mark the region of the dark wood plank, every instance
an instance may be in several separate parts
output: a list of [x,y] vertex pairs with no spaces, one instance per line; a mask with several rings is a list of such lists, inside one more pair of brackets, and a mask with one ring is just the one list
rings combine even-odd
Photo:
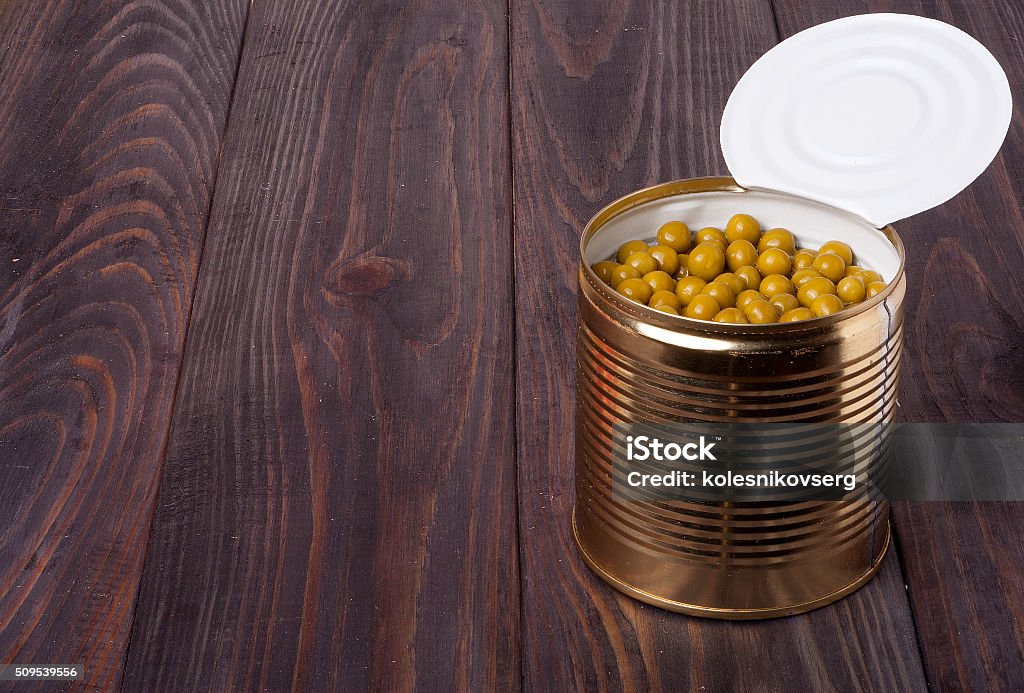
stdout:
[[131,690],[408,690],[502,690],[519,686],[512,356],[511,230],[508,137],[507,35],[504,3],[279,1],[253,5],[182,375],[126,677]]
[[110,691],[120,680],[150,523],[198,264],[248,3],[243,0],[174,0],[128,3],[27,0],[0,4],[0,284],[0,663],[84,663],[86,688]]
[[726,172],[718,147],[718,124],[726,98],[742,72],[777,40],[769,2],[701,3],[612,2],[587,3],[516,0],[512,14],[513,148],[515,191],[518,357],[518,423],[525,685],[532,690],[673,690],[706,688],[710,690],[913,690],[923,688],[923,676],[904,588],[895,556],[891,554],[879,576],[855,595],[831,607],[788,619],[737,624],[689,618],[648,607],[618,594],[591,574],[576,554],[571,539],[575,301],[578,234],[591,214],[616,196],[658,181]]
[[[806,3],[776,0],[780,27],[785,36],[820,22],[870,10],[920,14],[952,23],[986,44],[1007,71],[1017,101],[1009,133],[1000,156],[986,172],[962,194],[942,206],[896,224],[907,248],[906,348],[900,399],[904,421],[991,422],[1024,420],[1024,289],[1019,280],[1019,269],[1024,263],[1024,220],[1020,184],[1024,176],[1024,117],[1019,96],[1024,90],[1024,5],[1006,0],[963,0]],[[1018,503],[899,503],[893,513],[929,681],[936,690],[1024,690],[1024,543],[1019,528],[1024,519],[1024,508]]]

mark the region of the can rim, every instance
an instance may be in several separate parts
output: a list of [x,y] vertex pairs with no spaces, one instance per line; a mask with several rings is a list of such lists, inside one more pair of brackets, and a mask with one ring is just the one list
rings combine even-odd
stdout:
[[[882,292],[864,301],[852,310],[846,308],[832,315],[794,322],[761,324],[720,323],[661,312],[620,295],[598,277],[587,261],[586,248],[590,240],[608,221],[633,208],[656,200],[675,195],[708,192],[728,192],[741,193],[750,191],[728,176],[710,176],[670,181],[643,188],[616,199],[597,212],[586,224],[579,243],[580,279],[585,279],[604,298],[623,311],[669,329],[683,326],[709,332],[735,335],[750,334],[758,335],[785,330],[789,332],[818,329],[859,315],[880,305],[891,296],[905,272],[906,257],[903,242],[891,224],[879,229],[894,247],[898,254],[899,264],[895,275]],[[870,225],[868,221],[846,210],[815,201],[841,215],[852,216]],[[786,192],[768,191],[781,196],[806,199]]]

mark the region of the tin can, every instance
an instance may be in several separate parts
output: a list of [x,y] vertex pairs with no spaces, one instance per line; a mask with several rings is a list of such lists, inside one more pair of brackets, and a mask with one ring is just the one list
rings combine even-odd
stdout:
[[[728,503],[619,501],[611,491],[612,439],[616,424],[663,422],[759,423],[764,421],[886,423],[894,417],[901,350],[905,282],[903,245],[891,226],[880,229],[848,212],[789,194],[743,189],[730,178],[715,177],[670,182],[629,194],[605,207],[587,225],[580,244],[574,538],[585,561],[602,579],[621,591],[649,604],[693,615],[727,619],[769,618],[804,612],[838,600],[867,582],[878,570],[889,543],[888,503],[878,498],[841,502]],[[795,323],[735,326],[664,314],[621,297],[597,277],[589,265],[609,257],[627,239],[652,237],[659,224],[678,218],[693,227],[718,226],[736,212],[750,213],[766,227],[789,227],[803,247],[816,247],[833,237],[850,243],[862,265],[881,272],[888,286],[875,297],[832,316]]]

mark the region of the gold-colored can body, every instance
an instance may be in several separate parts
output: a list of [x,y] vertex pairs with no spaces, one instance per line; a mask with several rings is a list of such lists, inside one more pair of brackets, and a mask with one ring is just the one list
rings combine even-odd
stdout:
[[[905,292],[903,247],[893,228],[877,229],[845,212],[780,193],[747,191],[728,178],[707,178],[668,183],[627,195],[604,209],[587,225],[581,244],[577,360],[576,497],[573,525],[577,545],[589,566],[614,587],[649,604],[694,615],[732,619],[768,618],[806,611],[836,601],[868,581],[877,571],[889,543],[888,504],[883,500],[761,503],[617,501],[612,492],[612,443],[615,424],[659,422],[806,422],[889,423],[893,419],[902,339],[902,303]],[[733,325],[691,320],[659,313],[619,296],[588,267],[627,238],[650,238],[657,224],[672,218],[720,227],[731,211],[764,216],[768,226],[790,226],[805,245],[836,237],[871,251],[889,283],[881,294],[856,307],[828,317],[795,324]]]

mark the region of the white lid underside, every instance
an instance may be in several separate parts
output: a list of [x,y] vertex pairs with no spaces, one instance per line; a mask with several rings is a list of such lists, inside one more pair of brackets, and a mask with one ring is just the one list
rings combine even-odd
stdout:
[[815,26],[786,39],[761,57],[738,82],[723,113],[721,143],[728,168],[741,186],[793,193],[847,210],[879,227],[941,204],[963,190],[988,166],[1002,144],[1011,118],[1012,104],[1007,76],[991,54],[969,35],[943,22],[901,14],[873,14],[850,17]]

